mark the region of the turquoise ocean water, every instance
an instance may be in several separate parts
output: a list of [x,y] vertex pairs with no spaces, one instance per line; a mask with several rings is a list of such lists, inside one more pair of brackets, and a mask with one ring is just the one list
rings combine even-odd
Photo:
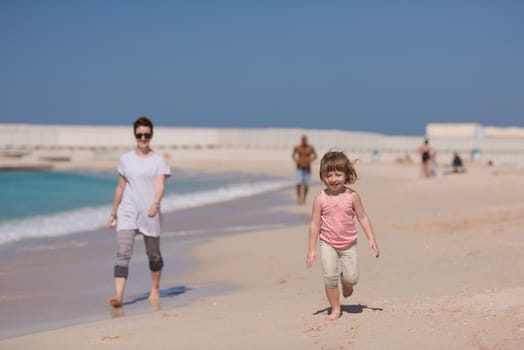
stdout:
[[[47,172],[0,172],[0,245],[31,238],[56,237],[96,229],[106,225],[117,180],[116,172],[94,172],[88,173],[51,171]],[[166,185],[166,192],[162,205],[162,212],[167,213],[177,210],[206,205],[259,194],[292,186],[292,181],[287,179],[259,176],[248,176],[244,174],[235,173],[214,175],[174,170]]]

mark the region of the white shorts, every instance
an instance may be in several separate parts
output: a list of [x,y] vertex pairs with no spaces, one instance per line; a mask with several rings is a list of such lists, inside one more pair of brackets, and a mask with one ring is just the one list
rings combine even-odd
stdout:
[[320,240],[320,252],[323,269],[324,282],[326,288],[337,288],[340,277],[344,286],[352,286],[357,284],[359,278],[358,265],[358,261],[357,242],[344,249],[338,249],[334,248],[330,245],[322,240]]

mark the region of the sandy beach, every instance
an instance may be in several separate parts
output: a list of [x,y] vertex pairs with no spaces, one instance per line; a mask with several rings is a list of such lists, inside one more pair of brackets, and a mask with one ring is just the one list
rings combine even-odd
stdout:
[[[352,187],[359,192],[374,226],[382,256],[378,260],[368,251],[366,238],[362,233],[359,243],[360,280],[352,297],[343,300],[343,316],[333,323],[323,320],[328,308],[318,262],[311,270],[306,270],[307,231],[313,195],[322,188],[317,181],[305,206],[295,206],[293,188],[273,195],[282,198],[276,202],[266,198],[262,220],[251,219],[254,229],[213,236],[211,228],[205,239],[184,252],[198,263],[180,271],[176,282],[165,274],[162,287],[174,285],[197,289],[203,286],[226,286],[193,298],[180,306],[161,300],[162,306],[134,314],[122,309],[124,316],[0,340],[0,349],[142,349],[150,347],[160,349],[486,349],[521,349],[524,345],[524,249],[521,230],[524,225],[524,180],[522,169],[509,167],[496,171],[486,166],[471,166],[466,174],[419,178],[418,164],[404,164],[360,162],[356,165],[361,179]],[[265,172],[269,174],[289,176],[291,164],[287,162],[220,162],[219,168],[212,162],[183,161],[176,166],[209,171]],[[226,210],[233,216],[249,203],[256,207],[257,196],[229,206]],[[175,219],[166,230],[179,230]],[[3,294],[1,303],[13,302]],[[270,213],[289,216],[276,219]]]

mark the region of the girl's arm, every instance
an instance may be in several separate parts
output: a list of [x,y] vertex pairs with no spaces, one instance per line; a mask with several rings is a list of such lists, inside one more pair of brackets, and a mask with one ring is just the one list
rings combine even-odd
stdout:
[[154,217],[158,212],[160,208],[160,204],[164,194],[165,186],[165,182],[166,176],[163,174],[157,176],[155,184],[155,193],[154,202],[152,203],[148,213],[149,218],[150,217]]
[[122,199],[123,193],[126,186],[126,180],[124,176],[119,174],[117,185],[115,191],[111,212],[108,224],[108,226],[112,228],[116,226],[117,214],[117,210],[120,203]]
[[308,254],[306,262],[307,268],[311,268],[313,262],[317,259],[318,255],[317,250],[317,246],[319,234],[320,225],[321,207],[321,197],[319,194],[315,199],[313,205],[311,220],[309,229],[308,248]]
[[366,235],[368,239],[369,243],[369,248],[374,251],[377,258],[379,257],[379,250],[378,245],[376,242],[375,235],[372,226],[371,222],[368,217],[365,211],[360,197],[358,193],[352,190],[352,194],[353,207],[358,220]]

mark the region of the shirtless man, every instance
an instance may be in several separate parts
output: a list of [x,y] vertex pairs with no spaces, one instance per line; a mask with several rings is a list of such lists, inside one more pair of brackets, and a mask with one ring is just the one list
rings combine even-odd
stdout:
[[301,143],[294,147],[292,157],[296,164],[296,173],[297,183],[296,185],[297,201],[298,204],[305,204],[308,190],[309,183],[311,175],[311,164],[317,157],[314,147],[308,144],[307,136],[303,135],[301,138]]

